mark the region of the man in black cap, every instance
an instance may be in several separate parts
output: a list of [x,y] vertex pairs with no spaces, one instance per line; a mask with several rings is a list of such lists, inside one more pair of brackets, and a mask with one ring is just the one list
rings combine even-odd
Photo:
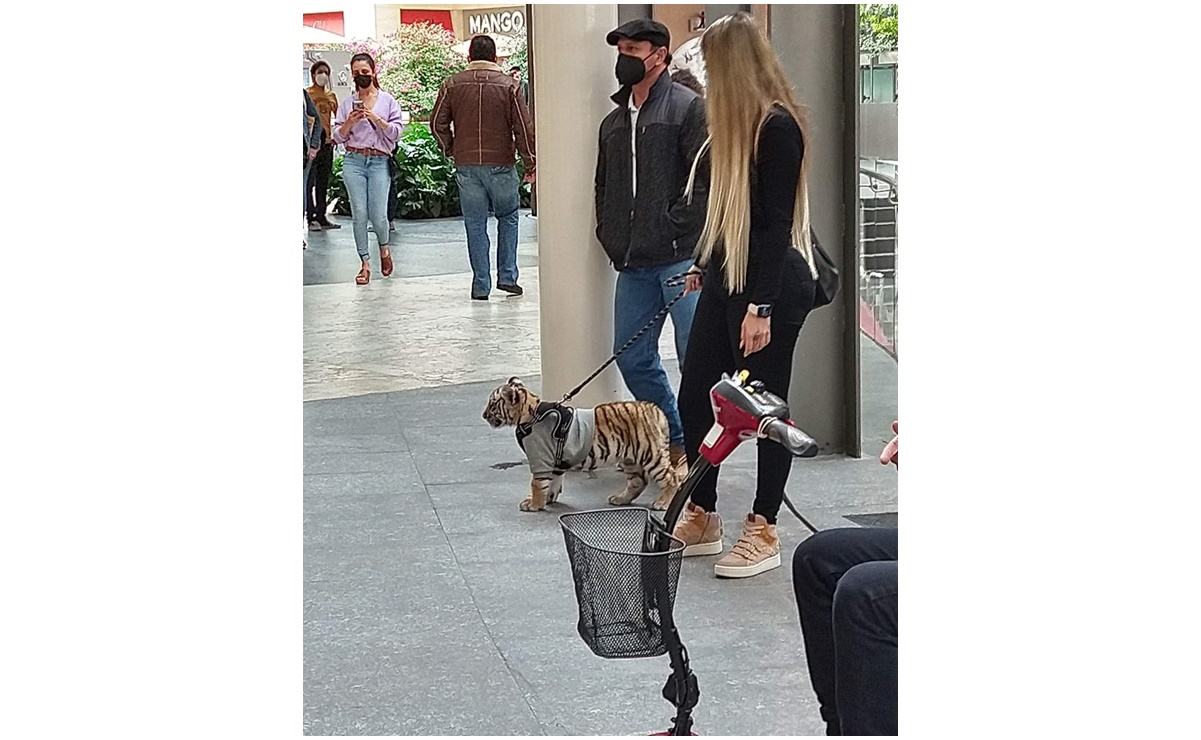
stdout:
[[[614,308],[615,350],[626,342],[681,290],[664,285],[668,278],[689,269],[704,220],[708,193],[699,176],[690,205],[685,192],[691,165],[707,134],[703,100],[693,91],[673,83],[666,69],[671,59],[669,31],[662,23],[637,18],[608,33],[607,42],[619,51],[615,72],[621,89],[611,97],[617,106],[601,123],[595,186],[597,236],[618,274]],[[669,420],[673,463],[685,465],[683,432],[675,397],[657,350],[662,323],[617,359],[624,382],[637,399],[656,403]],[[683,362],[697,297],[695,293],[680,300],[671,310],[679,364]]]

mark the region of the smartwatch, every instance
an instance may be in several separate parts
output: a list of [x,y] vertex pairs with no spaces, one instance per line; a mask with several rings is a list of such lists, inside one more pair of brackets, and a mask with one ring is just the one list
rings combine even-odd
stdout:
[[761,318],[766,318],[771,316],[772,312],[772,304],[748,304],[748,313]]

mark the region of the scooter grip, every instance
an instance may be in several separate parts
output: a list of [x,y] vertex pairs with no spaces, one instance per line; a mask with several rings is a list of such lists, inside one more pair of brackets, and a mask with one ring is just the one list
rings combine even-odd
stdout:
[[789,451],[794,457],[809,458],[816,456],[818,452],[818,443],[798,428],[782,420],[776,419],[765,426],[764,433],[766,437],[779,444]]

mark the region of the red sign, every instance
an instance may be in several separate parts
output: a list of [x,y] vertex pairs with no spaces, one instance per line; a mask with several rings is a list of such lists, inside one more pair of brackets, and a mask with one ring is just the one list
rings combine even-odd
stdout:
[[324,13],[309,13],[303,14],[303,25],[336,34],[340,36],[345,36],[344,23],[344,17],[342,12],[328,12]]
[[412,10],[400,9],[400,16],[401,24],[412,24],[426,22],[443,27],[447,31],[454,33],[451,12],[443,10],[422,10],[418,9]]

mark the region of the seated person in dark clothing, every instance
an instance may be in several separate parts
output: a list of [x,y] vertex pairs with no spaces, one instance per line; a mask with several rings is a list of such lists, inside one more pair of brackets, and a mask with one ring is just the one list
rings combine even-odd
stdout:
[[[828,735],[896,735],[898,710],[897,687],[898,605],[898,530],[881,528],[847,528],[822,531],[800,543],[793,556],[793,583],[798,605],[809,671]],[[892,439],[881,455],[881,463],[898,465],[897,438]]]

